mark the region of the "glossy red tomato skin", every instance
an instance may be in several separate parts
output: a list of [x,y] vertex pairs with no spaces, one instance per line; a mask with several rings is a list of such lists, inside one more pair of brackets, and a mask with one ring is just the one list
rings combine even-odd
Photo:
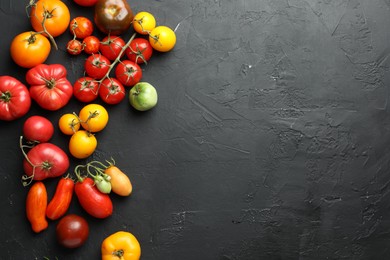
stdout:
[[125,97],[125,89],[124,87],[117,79],[113,78],[108,79],[107,77],[101,84],[99,90],[99,96],[104,102],[108,104],[113,105],[120,103]]
[[97,81],[90,77],[82,77],[77,80],[73,85],[74,95],[76,99],[82,102],[87,103],[94,101],[98,96],[98,92],[99,84]]
[[68,53],[75,56],[80,54],[83,50],[84,46],[80,41],[76,39],[71,39],[73,40],[69,40],[66,46],[67,50]]
[[25,85],[15,78],[10,76],[0,76],[0,120],[9,121],[15,120],[25,115],[29,110],[31,106],[31,99],[30,94],[28,89]]
[[109,59],[108,59],[104,56],[100,54],[91,54],[86,60],[84,66],[87,75],[92,78],[97,79],[101,79],[106,75],[109,70],[111,63]]
[[128,60],[124,60],[119,63],[118,64],[115,69],[115,76],[124,86],[128,87],[133,86],[137,83],[142,79],[142,70],[140,66],[136,63],[132,61]]
[[70,33],[74,36],[79,39],[83,39],[87,37],[92,35],[94,29],[92,21],[87,18],[82,16],[79,16],[72,19],[69,26]]
[[82,180],[79,180],[75,185],[75,193],[81,206],[87,213],[96,218],[103,219],[108,217],[112,215],[113,211],[113,205],[110,197],[108,194],[104,194],[98,190],[94,182],[91,178],[87,177]]
[[151,58],[153,54],[153,49],[149,41],[143,38],[137,38],[133,39],[129,46],[125,51],[125,53],[128,59],[138,64],[140,64],[147,63]]
[[46,216],[47,218],[52,220],[56,220],[65,215],[68,210],[73,196],[74,188],[74,182],[71,178],[65,177],[60,179],[57,185],[56,190],[54,195],[47,206],[46,211]]
[[[114,61],[119,55],[126,43],[125,42],[120,36],[113,36],[109,35],[104,38],[103,39],[100,43],[99,48],[99,50],[103,56],[107,57],[110,61]],[[124,54],[123,52],[122,57]]]
[[63,65],[59,64],[40,64],[28,70],[26,74],[26,81],[30,86],[30,90],[29,88],[31,98],[37,102],[39,106],[47,110],[54,111],[59,109],[63,107],[68,103],[71,98],[73,94],[73,88],[72,84],[68,81],[67,76],[67,70]]
[[69,214],[60,219],[56,227],[56,237],[59,244],[67,248],[77,248],[83,245],[87,241],[89,234],[89,226],[87,221],[82,217],[78,215],[74,214]]
[[54,127],[50,120],[42,116],[34,115],[35,116],[31,116],[24,122],[23,127],[23,137],[29,141],[42,143],[47,142],[51,139],[54,133]]
[[99,0],[74,0],[75,3],[81,6],[88,7],[94,6],[97,2]]
[[40,143],[27,152],[27,157],[29,161],[25,158],[23,161],[23,165],[24,171],[26,175],[33,178],[33,180],[43,180],[48,178],[52,178],[60,176],[66,173],[68,169],[70,164],[69,159],[66,153],[59,147],[51,143]]
[[96,36],[91,35],[83,39],[83,43],[82,41],[84,47],[83,50],[85,53],[90,54],[96,53],[99,51],[100,41]]

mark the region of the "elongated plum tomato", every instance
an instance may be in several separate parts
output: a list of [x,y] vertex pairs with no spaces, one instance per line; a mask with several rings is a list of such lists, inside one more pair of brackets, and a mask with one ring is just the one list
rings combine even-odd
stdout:
[[41,143],[49,141],[52,137],[54,133],[54,127],[50,120],[42,116],[34,115],[35,116],[31,116],[24,122],[23,129],[23,135],[27,140]]
[[30,31],[21,33],[14,37],[11,43],[10,47],[10,51],[11,57],[15,63],[21,67],[26,68],[31,68],[46,61],[50,53],[51,49],[51,45],[48,39],[44,36],[35,32]]
[[105,171],[103,172],[112,178],[110,179],[112,190],[112,191],[118,195],[123,196],[129,196],[132,192],[132,185],[130,180],[128,176],[121,170],[116,166],[112,165],[103,170]]
[[38,0],[31,6],[30,17],[31,24],[35,31],[40,32],[46,30],[52,37],[56,37],[64,33],[68,28],[70,21],[70,12],[68,8],[65,3],[59,0]]
[[74,182],[71,178],[65,177],[60,179],[57,185],[55,193],[48,205],[46,211],[46,215],[48,219],[54,220],[58,219],[64,215],[65,215],[68,210],[73,196],[74,188]]
[[36,233],[38,233],[44,230],[48,227],[48,222],[45,217],[45,214],[47,206],[47,191],[45,186],[43,182],[37,180],[30,188],[27,194],[26,203],[26,212],[27,218],[31,225],[32,230]]

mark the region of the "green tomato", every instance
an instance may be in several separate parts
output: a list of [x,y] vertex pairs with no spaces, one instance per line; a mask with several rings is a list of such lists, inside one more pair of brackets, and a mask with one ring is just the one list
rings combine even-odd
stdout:
[[140,111],[145,111],[151,109],[155,106],[156,106],[158,99],[157,91],[156,90],[150,83],[146,82],[139,82],[130,89],[129,96],[129,101],[132,106],[136,109]]
[[111,182],[107,180],[102,176],[99,175],[94,177],[94,182],[99,191],[105,194],[109,194],[110,193],[112,188],[111,183]]

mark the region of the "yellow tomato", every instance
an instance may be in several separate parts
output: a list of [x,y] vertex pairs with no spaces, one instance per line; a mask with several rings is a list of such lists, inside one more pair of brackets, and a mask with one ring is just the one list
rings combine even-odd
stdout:
[[141,250],[140,245],[137,239],[134,235],[129,232],[125,231],[118,231],[103,240],[101,248],[102,260],[136,260],[140,259],[141,254]]
[[109,118],[107,110],[101,105],[97,104],[88,104],[81,109],[79,113],[79,117],[81,121],[81,126],[86,130],[92,132],[98,132],[104,129],[106,126],[108,122]]
[[68,114],[65,114],[60,117],[58,125],[61,132],[66,135],[72,135],[77,131],[78,131],[80,127],[80,123],[78,117],[75,115],[70,113],[66,113]]
[[166,26],[158,26],[153,29],[149,35],[149,41],[153,48],[158,51],[163,52],[167,52],[173,49],[176,43],[176,36],[174,31],[168,27]]
[[91,133],[85,130],[79,130],[72,135],[69,142],[69,151],[73,157],[80,159],[84,159],[88,157],[93,154],[93,153],[96,149],[97,145],[97,140],[95,136]]
[[135,31],[140,34],[145,35],[149,34],[155,27],[156,26],[156,22],[155,18],[152,14],[148,12],[143,11],[138,13],[134,16],[133,22],[133,26]]

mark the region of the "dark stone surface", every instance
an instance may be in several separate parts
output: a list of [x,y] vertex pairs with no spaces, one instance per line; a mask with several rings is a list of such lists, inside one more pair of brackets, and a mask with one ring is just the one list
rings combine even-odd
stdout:
[[[131,109],[127,101],[108,107],[110,122],[106,129],[98,135],[98,150],[89,160],[115,158],[118,166],[130,176],[135,190],[130,198],[113,197],[114,213],[109,219],[99,220],[86,216],[74,198],[70,211],[86,217],[90,224],[91,233],[86,245],[76,250],[63,250],[55,241],[55,222],[50,222],[49,228],[39,235],[33,233],[25,216],[25,199],[28,189],[21,186],[22,158],[18,143],[24,118],[11,122],[0,122],[1,145],[0,184],[1,206],[0,231],[0,259],[100,259],[100,243],[106,236],[119,230],[129,230],[140,240],[143,259],[245,259],[388,259],[390,236],[389,106],[390,0],[307,0],[181,0],[129,1],[134,12],[146,10],[154,14],[159,24],[176,28],[177,44],[173,52],[155,55],[144,69],[144,80],[156,85],[160,100],[155,110],[140,114]],[[14,76],[24,82],[25,70],[17,67],[9,57],[9,45],[14,35],[31,29],[24,7],[26,1],[1,1],[0,74]],[[65,44],[71,37],[68,32],[56,39],[60,49],[51,53],[47,63],[61,63],[67,67],[72,83],[83,74],[83,62],[86,56],[70,57],[65,50]],[[34,105],[28,115],[39,114],[47,117],[56,125],[56,132],[52,142],[66,149],[68,140],[57,128],[58,118],[64,113],[77,111],[84,105],[73,99],[65,108],[55,112],[47,112]],[[65,0],[73,17],[81,15],[92,18],[92,9],[79,7],[70,0]],[[46,180],[50,197],[53,193],[57,180]],[[71,159],[71,170],[82,161]]]

